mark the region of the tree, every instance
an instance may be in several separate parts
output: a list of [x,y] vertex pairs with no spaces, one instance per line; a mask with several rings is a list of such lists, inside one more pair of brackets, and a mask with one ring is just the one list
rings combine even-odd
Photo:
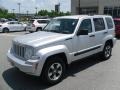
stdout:
[[0,18],[15,18],[15,14],[11,13],[8,13],[8,10],[0,8]]
[[59,12],[59,13],[53,10],[49,11],[45,10],[42,10],[38,12],[38,15],[43,16],[47,16],[52,17],[61,16],[70,15],[72,13],[68,12],[64,13],[65,12]]
[[38,15],[43,16],[49,15],[47,14],[50,13],[46,10],[42,10],[38,12]]

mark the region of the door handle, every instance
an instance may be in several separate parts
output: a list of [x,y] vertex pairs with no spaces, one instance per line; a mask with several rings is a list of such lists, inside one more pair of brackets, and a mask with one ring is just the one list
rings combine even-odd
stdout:
[[95,37],[95,35],[91,35],[88,37]]
[[109,32],[105,32],[102,34],[107,34]]

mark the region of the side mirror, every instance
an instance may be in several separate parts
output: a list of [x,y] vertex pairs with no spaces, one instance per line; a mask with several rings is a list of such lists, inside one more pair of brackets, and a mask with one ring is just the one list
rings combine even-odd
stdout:
[[81,29],[77,32],[77,36],[82,35],[88,35],[88,30],[86,29]]

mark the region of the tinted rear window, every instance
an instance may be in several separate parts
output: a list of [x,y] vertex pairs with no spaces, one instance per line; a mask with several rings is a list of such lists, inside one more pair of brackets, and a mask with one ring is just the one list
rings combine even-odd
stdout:
[[105,30],[105,24],[103,18],[95,18],[93,19],[95,27],[95,31],[100,31]]
[[113,22],[111,18],[105,18],[107,23],[108,29],[112,29],[113,27]]
[[48,23],[50,21],[48,20],[39,20],[36,22],[41,23]]

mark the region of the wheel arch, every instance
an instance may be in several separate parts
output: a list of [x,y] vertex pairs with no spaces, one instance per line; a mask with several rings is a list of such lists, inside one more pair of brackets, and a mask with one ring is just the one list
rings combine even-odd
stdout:
[[38,31],[38,29],[42,29],[42,27],[38,27],[37,26],[36,31]]
[[41,74],[45,65],[49,59],[50,58],[55,56],[63,58],[63,59],[67,66],[70,64],[71,60],[70,59],[70,55],[69,57],[68,52],[65,47],[66,46],[60,45],[56,46],[55,46],[44,49],[39,51],[37,55],[40,56],[41,59],[39,64],[38,67],[40,70],[40,72],[38,69],[37,73],[38,72]]
[[110,39],[106,41],[105,44],[106,46],[106,44],[110,44],[112,47],[113,49],[113,41],[114,40]]
[[11,30],[7,27],[5,27],[1,30],[4,31],[6,29]]
[[59,53],[52,55],[48,57],[47,58],[44,64],[44,66],[45,66],[47,62],[48,62],[50,58],[54,57],[58,57],[62,58],[65,63],[66,66],[68,66],[68,63],[66,54],[64,52],[60,52],[62,53]]

